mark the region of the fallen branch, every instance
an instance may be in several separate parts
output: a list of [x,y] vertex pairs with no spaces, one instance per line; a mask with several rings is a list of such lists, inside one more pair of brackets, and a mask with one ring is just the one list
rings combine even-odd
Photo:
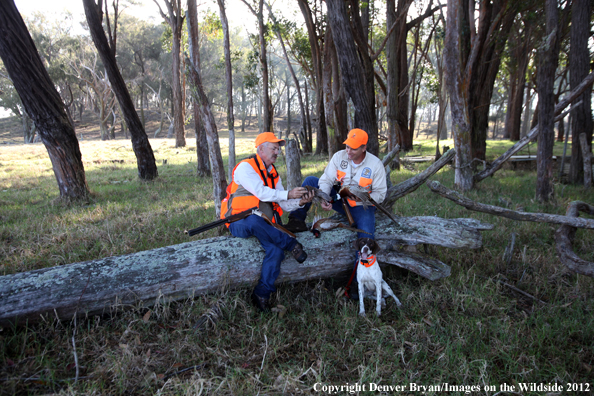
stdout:
[[542,304],[546,304],[547,303],[530,294],[500,279],[497,279],[498,282],[514,291],[534,300]]
[[396,144],[396,146],[382,159],[382,163],[384,166],[388,166],[400,151],[400,145]]
[[[587,276],[594,277],[594,263],[582,259],[573,252],[572,246],[577,228],[567,225],[563,225],[556,231],[555,235],[556,247],[557,253],[561,262],[570,269],[575,272]],[[569,217],[578,217],[580,211],[594,216],[594,207],[583,202],[575,201],[569,204],[566,214]]]
[[450,149],[441,157],[425,170],[401,183],[388,189],[386,195],[386,197],[382,205],[386,208],[391,208],[398,199],[414,191],[428,179],[453,159],[455,153],[455,149]]
[[427,186],[434,192],[470,210],[481,212],[508,218],[513,220],[550,223],[565,225],[578,228],[594,229],[594,220],[587,219],[568,216],[539,213],[519,212],[491,205],[479,203],[471,200],[463,196],[457,192],[447,188],[436,181],[428,181]]
[[[521,139],[496,160],[492,162],[490,167],[474,175],[474,183],[477,183],[490,176],[500,169],[504,162],[508,160],[513,155],[538,136],[540,130],[537,124],[525,137]],[[555,115],[559,115],[565,108],[594,83],[594,72],[591,72],[576,88],[565,96],[555,107]]]

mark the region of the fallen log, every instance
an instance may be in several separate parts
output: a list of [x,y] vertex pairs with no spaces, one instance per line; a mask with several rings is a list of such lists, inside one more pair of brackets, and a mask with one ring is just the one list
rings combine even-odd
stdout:
[[[589,262],[582,259],[574,253],[572,248],[573,242],[577,228],[567,225],[563,225],[555,233],[556,248],[558,256],[561,262],[570,269],[575,272],[587,276],[594,277],[594,262]],[[583,202],[575,201],[569,204],[566,214],[569,217],[578,217],[580,211],[594,216],[594,207]]]
[[[126,308],[190,298],[200,294],[215,292],[225,286],[236,288],[253,285],[259,277],[264,253],[256,238],[245,239],[224,236],[179,244],[136,253],[8,275],[0,276],[0,326],[34,323],[44,320],[68,320],[74,317],[113,313]],[[377,257],[380,263],[398,265],[433,280],[449,275],[449,266],[420,254],[394,253],[390,248],[396,243],[410,244],[429,243],[450,247],[481,247],[482,239],[478,229],[488,229],[487,225],[471,221],[418,218],[401,218],[401,228],[395,231],[385,220],[379,219],[377,227],[381,250]],[[356,237],[355,233],[340,229],[322,233],[321,238],[314,238],[311,233],[299,233],[298,238],[309,255],[307,261],[300,265],[288,254],[282,266],[278,282],[294,282],[350,275],[354,260],[352,244]]]
[[445,219],[434,216],[420,216],[416,217],[403,217],[397,218],[398,225],[389,225],[388,219],[381,218],[377,220],[375,238],[379,243],[407,245],[430,244],[450,248],[458,248],[477,249],[482,247],[482,237],[479,231],[484,230],[492,229],[492,225],[483,223],[477,220],[471,219]]
[[427,186],[434,192],[470,210],[486,213],[511,219],[521,221],[541,222],[565,225],[578,228],[594,229],[594,220],[587,219],[569,216],[558,215],[543,213],[533,213],[516,211],[492,205],[484,204],[468,199],[457,192],[447,188],[436,181],[428,181]]

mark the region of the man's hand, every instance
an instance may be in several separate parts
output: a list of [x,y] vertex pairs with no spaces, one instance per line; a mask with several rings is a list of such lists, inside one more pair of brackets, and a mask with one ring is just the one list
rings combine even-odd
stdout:
[[307,188],[303,187],[296,187],[288,192],[288,199],[299,199],[303,197],[308,191]]
[[309,191],[304,195],[302,196],[300,201],[298,205],[302,206],[312,201],[315,195],[315,192],[313,191]]
[[326,201],[322,200],[320,206],[321,204],[322,209],[328,211],[332,209],[332,204]]

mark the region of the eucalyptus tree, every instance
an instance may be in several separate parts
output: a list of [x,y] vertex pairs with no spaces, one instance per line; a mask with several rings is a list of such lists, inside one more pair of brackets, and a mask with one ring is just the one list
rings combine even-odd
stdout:
[[163,0],[167,10],[167,14],[164,13],[161,6],[157,0],[153,0],[158,7],[161,16],[167,23],[171,29],[172,34],[172,38],[171,42],[172,46],[171,52],[172,60],[172,80],[173,102],[174,131],[176,142],[174,147],[185,147],[186,143],[185,138],[184,124],[185,116],[185,96],[182,88],[181,73],[181,40],[184,21],[183,10],[181,0]]
[[321,11],[321,2],[314,2],[314,10],[312,10],[307,0],[297,0],[304,19],[308,34],[311,58],[311,62],[313,71],[311,78],[314,90],[316,94],[317,136],[316,143],[316,150],[315,154],[328,154],[328,149],[327,122],[325,118],[324,95],[322,57],[324,52],[324,43],[323,38],[325,34],[324,24],[322,23],[323,15]]
[[471,148],[471,131],[469,111],[464,92],[465,82],[464,70],[460,55],[462,44],[460,38],[460,31],[463,27],[461,20],[463,13],[463,0],[447,0],[447,20],[444,44],[444,65],[446,86],[449,92],[452,121],[452,133],[456,151],[455,162],[455,186],[462,191],[470,191],[473,187],[473,176],[470,164],[472,159]]
[[[290,60],[281,30],[288,31],[286,22],[283,27],[274,15],[271,7],[267,4],[272,20],[273,18],[274,24],[273,29],[275,32],[279,41],[287,66],[287,68],[291,75],[293,80],[298,98],[300,109],[302,130],[304,131],[301,138],[302,148],[305,152],[312,152],[312,142],[308,137],[307,128],[306,111],[303,97],[299,80]],[[288,111],[288,123],[290,120],[290,108]]]
[[[101,7],[102,1],[100,0],[96,4],[94,0],[83,0],[84,7],[87,20],[91,35],[104,66],[112,88],[118,100],[123,116],[130,131],[133,149],[137,159],[138,176],[143,180],[154,180],[158,175],[154,155],[143,126],[136,111],[125,82],[119,70],[115,56],[116,50],[116,46],[115,35],[110,34],[110,40],[109,43],[102,26],[103,12]],[[115,14],[117,15],[117,6]]]
[[[355,35],[351,27],[346,5],[343,0],[327,0],[327,15],[337,53],[341,74],[342,84],[352,101],[355,108],[355,126],[366,131],[369,135],[368,150],[377,155],[379,150],[376,118],[374,102],[375,98],[373,90],[373,77],[369,82],[369,54],[366,43],[361,41],[361,29],[357,29],[359,48],[355,42]],[[352,14],[355,18],[359,14],[358,1],[350,2]],[[359,61],[360,57],[364,60],[366,67]]]
[[44,66],[23,20],[12,0],[0,1],[0,56],[27,113],[35,123],[38,129],[40,137],[48,152],[57,181],[61,198],[69,200],[86,199],[89,195],[81,153],[73,127],[66,114],[65,107]]
[[520,137],[521,119],[525,93],[526,83],[526,76],[531,58],[533,43],[533,26],[535,22],[533,17],[533,13],[524,13],[514,24],[508,41],[506,63],[507,74],[509,75],[508,102],[505,123],[504,138],[508,138],[513,141],[518,141]]
[[233,95],[233,82],[232,73],[233,75],[231,60],[229,24],[227,19],[224,0],[217,0],[219,8],[219,13],[224,36],[224,46],[225,68],[227,95],[227,124],[229,136],[228,169],[228,175],[230,180],[232,177],[232,171],[235,166],[235,137],[234,118]]
[[124,78],[137,88],[133,91],[138,95],[141,122],[146,129],[146,124],[144,110],[147,105],[147,93],[153,90],[157,91],[161,77],[159,60],[161,55],[162,49],[161,39],[164,29],[162,25],[156,25],[129,15],[123,14],[120,19],[118,57],[119,64]]
[[[83,93],[93,97],[95,101],[95,107],[97,110],[99,119],[100,133],[101,140],[110,140],[114,125],[109,126],[109,119],[112,118],[115,111],[115,103],[116,99],[110,83],[102,67],[97,58],[97,54],[91,54],[92,60],[88,58],[78,57],[74,58],[70,63],[71,75],[78,79],[80,88]],[[80,41],[87,41],[83,39]]]
[[267,28],[264,18],[264,9],[263,11],[264,0],[253,0],[251,3],[246,0],[241,0],[248,8],[251,13],[257,18],[258,28],[258,33],[259,51],[258,56],[260,64],[262,82],[262,91],[263,123],[262,127],[264,131],[268,131],[273,132],[273,123],[274,111],[270,97],[269,88],[269,69],[268,64],[266,32]]
[[[204,86],[201,74],[201,67],[197,68],[191,60],[187,59],[186,64],[187,72],[190,84],[191,94],[200,112],[200,117],[206,133],[207,138],[212,175],[213,185],[213,195],[217,219],[220,215],[221,207],[221,202],[226,193],[225,190],[227,186],[216,124],[211,108],[209,100],[205,92]],[[196,25],[197,19],[194,14],[188,20],[190,25],[189,30],[190,36],[195,35],[198,30]],[[188,7],[191,15],[195,10],[195,0],[189,0]],[[197,37],[190,37],[190,42],[197,43]]]
[[[209,156],[208,142],[200,111],[200,105],[196,98],[191,98],[195,128],[197,160],[197,175],[200,177],[207,177],[211,176]],[[188,34],[188,41],[191,66],[197,70],[201,70],[200,61],[200,51],[198,22],[196,0],[188,0],[188,8],[186,17]]]
[[554,95],[555,73],[557,68],[561,35],[559,27],[559,12],[557,0],[545,0],[546,34],[538,52],[538,85],[539,107],[538,121],[540,130],[538,141],[536,198],[542,202],[549,202],[554,196],[553,180],[553,164],[552,160],[555,135],[554,136],[555,100]]
[[[592,36],[591,29],[592,3],[587,0],[573,0],[571,8],[571,37],[570,60],[570,86],[573,91],[588,74],[592,57],[588,44]],[[584,183],[583,159],[578,142],[580,133],[585,133],[590,152],[592,149],[592,132],[593,128],[591,96],[591,91],[587,91],[582,94],[578,100],[582,101],[582,105],[572,107],[572,123],[571,127],[572,135],[572,154],[570,176],[571,183]]]

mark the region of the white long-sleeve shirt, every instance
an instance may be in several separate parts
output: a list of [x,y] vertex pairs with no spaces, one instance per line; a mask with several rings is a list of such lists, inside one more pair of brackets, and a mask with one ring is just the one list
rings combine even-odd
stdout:
[[[387,190],[387,185],[385,169],[380,159],[367,151],[365,157],[360,164],[354,164],[348,157],[346,150],[342,150],[335,153],[326,167],[324,172],[319,181],[319,189],[328,194],[337,179],[337,171],[345,172],[342,181],[342,185],[347,186],[353,184],[358,184],[361,177],[372,179],[371,185],[367,188],[372,199],[379,203],[384,201]],[[357,202],[357,205],[362,205],[362,202]]]
[[[235,170],[233,180],[236,184],[242,187],[263,202],[277,202],[283,210],[289,212],[304,207],[299,205],[300,199],[288,199],[288,192],[284,189],[280,175],[274,189],[264,185],[261,177],[248,162],[241,162]],[[268,172],[272,171],[272,164],[267,168]]]

